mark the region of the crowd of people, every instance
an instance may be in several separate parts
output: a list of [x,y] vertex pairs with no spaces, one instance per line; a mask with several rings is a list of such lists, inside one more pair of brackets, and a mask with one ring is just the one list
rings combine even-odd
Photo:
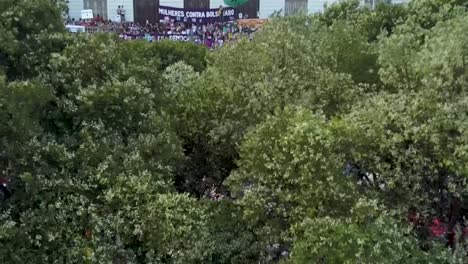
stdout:
[[70,25],[84,26],[86,32],[91,33],[105,32],[118,34],[120,38],[127,40],[136,39],[145,39],[151,42],[166,39],[177,41],[186,41],[204,45],[211,49],[217,48],[232,42],[242,37],[252,39],[254,34],[258,30],[254,27],[244,27],[238,24],[237,21],[217,22],[205,24],[170,21],[170,20],[153,23],[147,22],[142,25],[138,23],[130,22],[114,22],[110,20],[106,20],[98,15],[93,20],[72,20],[67,22]]

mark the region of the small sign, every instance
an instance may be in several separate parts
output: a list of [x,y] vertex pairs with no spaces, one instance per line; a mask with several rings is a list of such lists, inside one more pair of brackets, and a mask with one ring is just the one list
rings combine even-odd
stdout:
[[92,9],[88,9],[86,10],[81,10],[81,18],[84,19],[93,19],[93,11]]
[[75,33],[81,32],[85,32],[85,28],[84,26],[72,25],[66,25],[66,29],[70,32]]

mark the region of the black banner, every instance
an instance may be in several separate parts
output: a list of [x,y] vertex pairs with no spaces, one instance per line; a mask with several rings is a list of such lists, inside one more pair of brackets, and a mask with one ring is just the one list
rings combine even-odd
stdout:
[[234,8],[228,7],[221,9],[189,9],[179,8],[164,6],[159,6],[159,15],[161,20],[168,20],[178,22],[200,23],[204,24],[216,22],[225,22],[235,20],[237,17],[236,11]]

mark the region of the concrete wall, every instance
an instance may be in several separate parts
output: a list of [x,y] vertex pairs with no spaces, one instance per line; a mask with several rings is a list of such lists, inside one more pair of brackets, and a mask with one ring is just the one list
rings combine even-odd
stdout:
[[184,0],[184,8],[187,9],[206,9],[210,8],[210,0],[195,0],[197,1],[191,0]]
[[309,0],[308,3],[308,12],[311,13],[323,12],[324,8],[324,5],[327,4],[328,6],[334,3],[334,2],[338,2],[340,0]]
[[286,0],[285,3],[284,15],[292,15],[297,13],[298,12],[303,11],[307,12],[308,5],[308,1],[306,0]]
[[392,3],[395,4],[405,4],[409,3],[410,0],[392,0]]
[[284,14],[285,8],[285,0],[260,0],[260,18],[267,18],[276,11],[282,10],[282,14]]
[[[117,6],[123,5],[126,10],[126,21],[134,21],[134,2],[140,5],[146,5],[150,8],[154,9],[159,5],[183,8],[184,6],[184,0],[147,0],[153,2],[145,4],[143,0],[70,0],[68,5],[70,18],[75,18],[77,21],[81,16],[81,10],[85,9],[85,7],[90,6],[93,11],[94,15],[100,14],[107,17],[112,20],[115,20]],[[284,15],[286,11],[293,13],[297,9],[304,7],[307,7],[308,12],[311,13],[322,12],[325,4],[330,5],[341,0],[259,0],[258,5],[260,18],[267,18],[276,11],[282,10],[282,14]],[[224,0],[210,0],[209,5],[210,8],[217,8],[221,5],[224,5]],[[392,0],[392,3],[398,4],[410,2],[408,0]],[[157,11],[150,10],[146,13],[150,14]],[[152,21],[154,15],[150,15]],[[138,15],[142,16],[141,11]],[[374,0],[378,2],[383,0]],[[194,2],[198,0],[190,0]],[[361,0],[364,4],[365,0]],[[145,8],[143,6],[139,9]]]
[[85,0],[83,1],[84,9],[92,9],[93,11],[93,16],[95,17],[98,15],[105,18],[109,17],[107,15],[108,10],[107,7],[107,1],[105,0]]
[[[159,1],[161,6],[169,6],[173,7],[182,8],[184,7],[184,0],[161,0]],[[134,0],[137,1],[139,0]],[[158,0],[154,0],[156,1]]]
[[68,6],[69,10],[69,15],[71,20],[72,19],[79,20],[81,17],[81,10],[85,9],[84,8],[83,0],[69,0]]
[[[260,18],[268,18],[275,11],[283,9],[282,15],[291,14],[300,9],[305,9],[307,12],[312,13],[322,12],[325,9],[323,8],[325,4],[330,5],[335,2],[337,2],[340,0],[260,0]],[[406,0],[398,0],[401,1],[408,1]]]
[[225,6],[227,5],[224,4],[224,0],[210,0],[210,8],[219,8],[220,5]]

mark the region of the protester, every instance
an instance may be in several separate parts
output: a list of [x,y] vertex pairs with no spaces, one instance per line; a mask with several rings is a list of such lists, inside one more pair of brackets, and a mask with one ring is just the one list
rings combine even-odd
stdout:
[[[121,21],[122,22],[113,22],[109,20],[104,20],[99,14],[95,19],[89,20],[70,21],[69,23],[75,25],[85,26],[87,33],[95,33],[104,32],[117,34],[122,39],[128,40],[139,39],[144,39],[148,41],[158,41],[166,39],[177,41],[186,41],[204,45],[211,49],[224,46],[244,36],[251,40],[256,30],[255,28],[242,27],[238,26],[237,21],[219,22],[203,24],[195,23],[169,21],[163,21],[159,23],[151,23],[147,20],[144,26],[137,23]],[[122,15],[123,6],[119,6],[117,12]]]

